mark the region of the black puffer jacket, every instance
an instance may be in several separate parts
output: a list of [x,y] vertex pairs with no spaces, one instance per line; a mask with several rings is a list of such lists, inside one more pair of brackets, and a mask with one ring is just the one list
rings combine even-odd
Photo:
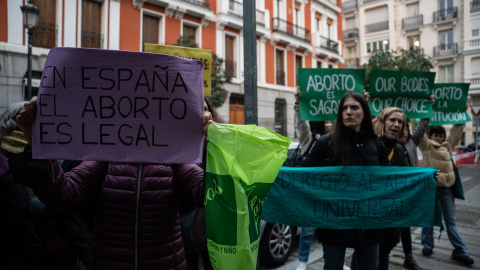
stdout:
[[[363,132],[356,133],[352,132],[349,140],[344,143],[351,143],[350,166],[387,166],[389,163],[385,147],[378,137],[367,134]],[[382,235],[382,229],[374,229],[364,230],[360,228],[358,229],[337,230],[325,229],[318,229],[317,234],[319,241],[327,244],[341,246],[356,248],[366,247],[372,244],[380,242]],[[345,164],[331,164],[330,160],[332,155],[331,142],[331,135],[329,134],[318,139],[309,155],[302,163],[301,166],[306,167],[337,166],[341,166]]]

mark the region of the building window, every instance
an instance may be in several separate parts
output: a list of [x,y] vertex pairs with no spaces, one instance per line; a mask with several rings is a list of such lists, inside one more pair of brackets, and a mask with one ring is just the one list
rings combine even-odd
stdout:
[[40,12],[38,20],[37,28],[33,31],[33,35],[34,45],[39,47],[48,48],[52,48],[56,46],[56,9],[56,0],[36,0],[32,3],[39,8]]
[[286,76],[284,68],[284,51],[282,50],[278,50],[277,48],[276,53],[276,84],[281,85],[285,85],[285,76]]
[[317,61],[317,68],[322,68],[322,62],[321,61]]
[[159,42],[159,32],[160,18],[144,14],[143,17],[142,44],[149,43],[158,44]]
[[446,66],[439,66],[439,70],[438,74],[439,78],[439,83],[453,83],[454,81],[454,70],[453,65],[450,65]]
[[421,47],[420,46],[419,36],[417,35],[413,36],[408,36],[408,46],[409,50],[417,50]]
[[321,22],[322,14],[321,14],[317,12],[315,12],[315,25],[317,33],[320,33],[321,29]]
[[284,99],[278,99],[278,97],[275,101],[275,120],[274,128],[275,132],[276,132],[284,136],[286,136],[286,100]]
[[[480,36],[480,17],[479,17],[472,19],[471,25],[472,33],[472,37],[475,37]],[[478,5],[480,5],[480,1],[479,0]]]
[[227,35],[225,37],[225,68],[226,74],[233,78],[237,77],[236,76],[236,64],[234,54],[235,56],[235,37]]
[[332,39],[332,28],[333,20],[329,18],[327,18],[327,37],[328,39]]
[[439,9],[441,10],[445,10],[451,8],[453,8],[453,0],[439,0]]
[[196,35],[197,27],[189,25],[184,23],[183,25],[183,29],[182,36],[185,37],[190,37],[193,42],[197,43],[196,40]]
[[296,81],[296,85],[298,85],[298,69],[303,67],[303,60],[301,55],[295,55],[295,69]]
[[103,42],[103,36],[101,32],[101,21],[102,15],[101,11],[102,7],[102,4],[96,1],[91,1],[83,0],[82,3],[82,21],[81,46],[85,48],[102,48]]
[[378,41],[370,42],[367,43],[367,53],[370,53],[377,50],[382,50],[387,51],[390,49],[389,46],[389,41],[387,38],[386,40],[382,40]]

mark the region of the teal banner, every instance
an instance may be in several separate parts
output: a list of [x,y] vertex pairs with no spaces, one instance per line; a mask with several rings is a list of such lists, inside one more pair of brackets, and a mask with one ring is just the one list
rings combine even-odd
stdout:
[[309,168],[291,167],[282,167],[263,205],[262,219],[265,221],[302,227],[310,227],[334,229],[371,229],[395,227],[430,227],[434,226],[436,184],[433,175],[438,169],[413,167],[375,166],[341,166],[337,167],[313,167]]
[[393,71],[378,70],[372,70],[369,81],[369,92],[371,99],[369,104],[373,116],[377,116],[382,110],[388,107],[397,107],[402,109],[405,113],[407,119],[422,118],[429,118],[432,114],[432,106],[429,102],[434,83],[435,76],[434,72]]
[[433,93],[435,99],[435,103],[433,107],[433,112],[429,126],[465,123],[472,120],[466,111],[466,104],[468,96],[469,84],[467,83],[444,83],[442,84],[434,84]]
[[299,103],[301,119],[305,121],[316,121],[335,120],[337,115],[338,103],[345,92],[355,92],[363,94],[364,89],[365,69],[342,69],[298,68],[298,84],[302,93]]

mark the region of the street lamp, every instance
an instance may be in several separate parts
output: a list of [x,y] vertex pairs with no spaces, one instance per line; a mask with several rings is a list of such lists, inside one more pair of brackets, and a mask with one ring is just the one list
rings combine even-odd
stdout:
[[37,27],[38,20],[38,16],[40,12],[38,8],[33,4],[31,0],[25,5],[20,7],[23,15],[23,23],[25,28],[27,28],[28,38],[28,75],[26,99],[30,100],[32,96],[31,82],[32,80],[32,37],[33,29]]

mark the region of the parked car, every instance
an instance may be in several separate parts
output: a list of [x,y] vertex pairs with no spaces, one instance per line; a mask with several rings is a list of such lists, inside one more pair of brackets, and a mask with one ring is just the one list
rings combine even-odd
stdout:
[[[297,230],[297,227],[286,225],[267,222],[261,219],[260,230],[259,261],[262,266],[269,267],[276,267],[285,263],[295,247],[296,241],[296,236],[300,234],[300,229]],[[286,160],[284,165],[289,163],[294,156],[295,151],[300,150],[300,144],[297,142],[292,142],[289,147]]]
[[[473,144],[470,144],[465,148],[463,152],[471,152],[475,151],[475,143],[471,143]],[[478,145],[477,149],[480,149],[480,141],[477,142]]]

